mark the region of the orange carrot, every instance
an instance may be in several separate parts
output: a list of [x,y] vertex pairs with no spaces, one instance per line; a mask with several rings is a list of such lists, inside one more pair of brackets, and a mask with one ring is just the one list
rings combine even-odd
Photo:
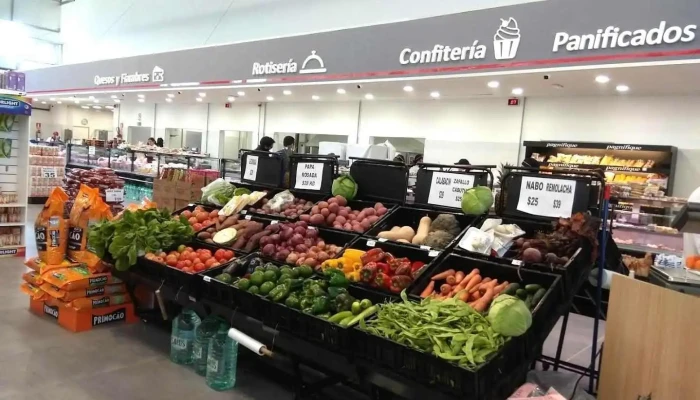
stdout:
[[440,286],[440,294],[444,296],[449,295],[452,290],[452,286],[448,284],[444,284]]
[[487,277],[482,280],[481,283],[470,290],[470,293],[472,293],[479,290],[483,284],[487,283],[491,281],[491,278]]
[[420,297],[422,298],[426,298],[434,291],[435,281],[430,281],[424,290],[421,292]]
[[463,282],[468,282],[472,277],[479,274],[480,273],[479,269],[473,269],[470,273],[465,276],[459,283],[464,283],[465,285],[467,284]]
[[480,291],[476,291],[472,293],[470,293],[469,298],[471,301],[475,301],[482,297],[482,295]]
[[505,281],[495,287],[494,290],[494,295],[497,295],[501,293],[509,284],[509,282],[507,281]]
[[485,311],[486,309],[493,299],[494,295],[494,292],[492,288],[488,288],[490,289],[487,289],[484,295],[476,301],[472,303],[473,307],[476,311],[481,312]]
[[462,282],[461,281],[464,279],[465,274],[463,271],[457,271],[455,274],[455,279],[457,283],[457,284]]
[[469,281],[466,286],[465,289],[466,290],[469,292],[473,288],[481,282],[482,278],[480,275],[474,275]]
[[458,283],[459,283],[454,275],[449,275],[451,276],[447,276],[446,281],[447,283],[451,285],[455,285]]
[[431,279],[432,281],[446,279],[448,276],[455,275],[455,270],[453,269],[449,269],[445,271],[444,271],[441,273],[434,275]]
[[484,292],[489,289],[494,289],[497,285],[497,280],[493,280],[486,283],[482,283],[479,288],[480,293],[481,292]]
[[464,302],[467,302],[469,294],[466,290],[461,290],[456,296],[458,299]]

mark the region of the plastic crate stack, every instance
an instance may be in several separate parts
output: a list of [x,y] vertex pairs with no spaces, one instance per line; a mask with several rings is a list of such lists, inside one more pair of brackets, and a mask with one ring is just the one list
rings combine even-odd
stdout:
[[[77,168],[67,170],[64,180],[63,187],[70,199],[65,205],[66,215],[68,215],[74,203],[74,199],[77,195],[79,191],[81,183],[100,190],[100,194],[111,209],[112,214],[115,215],[124,210],[123,202],[124,196],[124,180],[118,177],[112,169],[106,168],[96,168],[88,170]],[[121,190],[120,200],[115,200],[112,194]]]
[[58,147],[52,146],[29,145],[30,184],[30,197],[47,197],[54,187],[61,186],[64,173],[65,159],[65,155]]

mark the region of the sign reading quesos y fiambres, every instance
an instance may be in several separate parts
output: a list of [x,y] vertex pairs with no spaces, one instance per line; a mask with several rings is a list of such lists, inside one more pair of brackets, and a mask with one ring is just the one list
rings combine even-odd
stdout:
[[148,73],[140,73],[136,72],[131,74],[125,73],[119,75],[103,76],[95,75],[94,80],[94,84],[98,86],[107,85],[117,86],[125,84],[143,83],[152,82],[163,82],[165,78],[163,69],[157,66],[155,66],[150,74]]

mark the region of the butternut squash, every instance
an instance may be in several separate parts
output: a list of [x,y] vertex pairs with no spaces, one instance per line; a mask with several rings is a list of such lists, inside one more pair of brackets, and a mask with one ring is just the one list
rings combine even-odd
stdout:
[[415,235],[415,231],[411,227],[407,226],[403,226],[398,229],[393,229],[393,227],[391,231],[383,231],[376,235],[380,238],[385,238],[389,240],[397,241],[400,239],[404,239],[408,241],[411,241]]
[[431,218],[427,216],[421,218],[417,231],[415,235],[411,241],[412,244],[422,245],[428,235],[431,224]]

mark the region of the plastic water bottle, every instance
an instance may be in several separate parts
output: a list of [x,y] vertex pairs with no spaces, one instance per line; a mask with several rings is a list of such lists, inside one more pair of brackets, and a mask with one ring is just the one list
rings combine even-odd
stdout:
[[193,347],[196,328],[200,325],[201,321],[199,317],[192,309],[182,310],[180,315],[174,319],[172,323],[171,342],[171,347],[170,358],[174,363],[187,365],[193,363]]
[[220,325],[215,335],[210,341],[207,360],[206,379],[207,385],[213,389],[219,391],[227,390],[233,388],[236,382],[236,375],[238,343],[227,336],[228,328],[226,325]]
[[193,362],[196,373],[202,376],[206,376],[207,366],[207,359],[209,347],[211,339],[217,332],[221,324],[222,326],[222,320],[213,316],[209,316],[203,320],[201,324],[195,329],[195,337],[193,347]]

